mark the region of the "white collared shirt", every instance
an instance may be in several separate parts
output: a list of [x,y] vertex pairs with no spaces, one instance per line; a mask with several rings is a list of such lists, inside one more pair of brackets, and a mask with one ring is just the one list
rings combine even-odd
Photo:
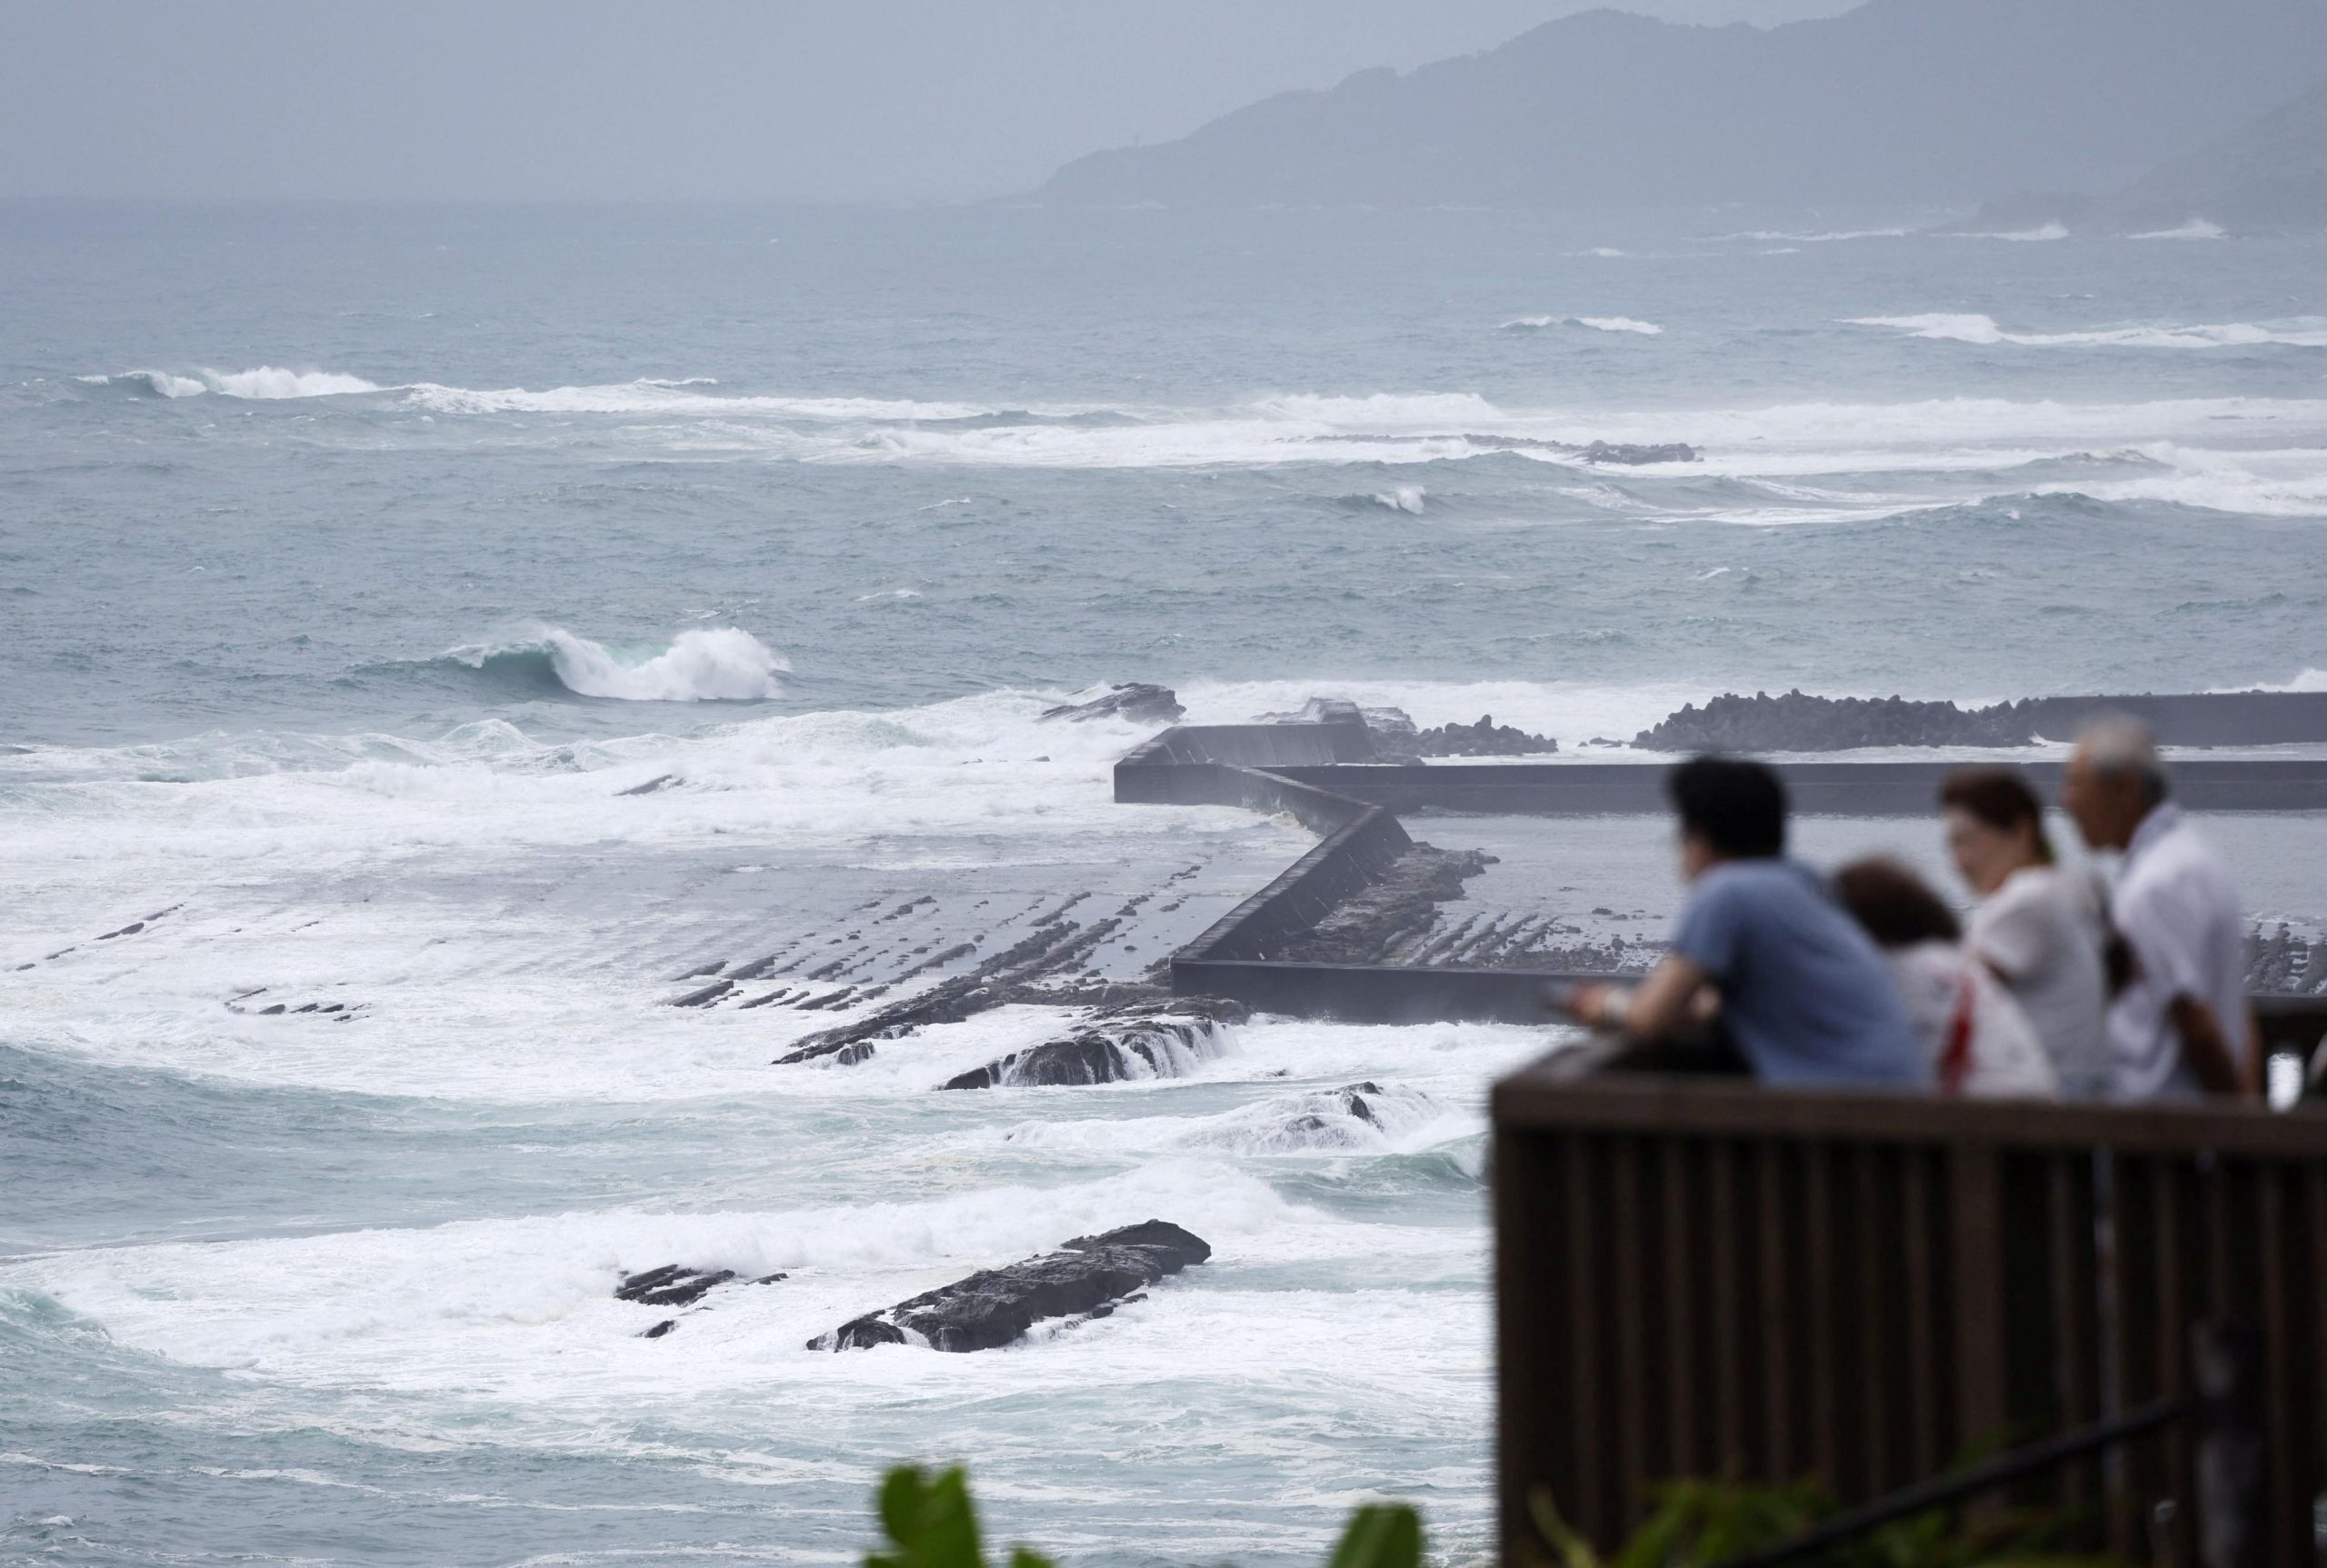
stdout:
[[2237,1059],[2249,1053],[2246,993],[2246,924],[2226,865],[2209,844],[2188,824],[2178,806],[2169,802],[2153,808],[2132,836],[2112,902],[2112,919],[2132,952],[2135,974],[2108,1010],[2112,1097],[2127,1102],[2195,1095],[2202,1088],[2183,1057],[2181,1036],[2169,1015],[2173,1002],[2186,995],[2212,1010]]

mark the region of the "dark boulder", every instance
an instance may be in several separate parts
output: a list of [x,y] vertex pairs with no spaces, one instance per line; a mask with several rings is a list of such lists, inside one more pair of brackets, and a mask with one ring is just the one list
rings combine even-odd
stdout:
[[1525,732],[1513,726],[1494,724],[1491,714],[1483,714],[1473,725],[1453,723],[1417,732],[1412,742],[1414,755],[1441,757],[1533,755],[1555,754],[1559,748],[1556,740]]
[[946,1081],[941,1089],[1088,1085],[1145,1078],[1179,1076],[1197,1062],[1223,1054],[1226,1044],[1223,1025],[1243,1022],[1250,1014],[1241,1004],[1208,998],[1183,998],[1161,1004],[1144,1004],[1103,1012],[1072,1035],[1014,1051]]
[[943,1352],[967,1352],[1006,1345],[1019,1339],[1039,1320],[1104,1316],[1169,1274],[1208,1260],[1212,1251],[1205,1242],[1173,1223],[1154,1220],[1070,1241],[1059,1250],[999,1269],[985,1270],[878,1313],[868,1314],[806,1343],[809,1349],[832,1351],[916,1342]]
[[1114,686],[1106,694],[1088,702],[1054,706],[1039,715],[1043,720],[1065,719],[1079,722],[1105,716],[1119,716],[1137,723],[1174,723],[1185,713],[1172,689],[1150,684],[1135,683]]

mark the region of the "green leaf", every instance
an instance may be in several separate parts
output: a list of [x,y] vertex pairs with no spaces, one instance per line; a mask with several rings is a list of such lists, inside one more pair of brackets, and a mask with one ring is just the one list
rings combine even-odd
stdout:
[[956,1466],[932,1478],[917,1466],[899,1466],[885,1477],[876,1496],[879,1516],[894,1552],[868,1553],[865,1568],[985,1568],[964,1471]]
[[1419,1568],[1422,1547],[1420,1515],[1411,1507],[1403,1504],[1367,1504],[1356,1510],[1330,1561],[1329,1568]]
[[1529,1496],[1529,1513],[1539,1533],[1559,1555],[1559,1568],[1601,1568],[1599,1558],[1590,1544],[1564,1521],[1548,1487],[1537,1486]]

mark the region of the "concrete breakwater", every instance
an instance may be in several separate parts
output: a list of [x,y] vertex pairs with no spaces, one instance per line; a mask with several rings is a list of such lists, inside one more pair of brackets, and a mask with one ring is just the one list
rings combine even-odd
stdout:
[[[1231,999],[1258,1010],[1380,1024],[1458,1019],[1543,1023],[1544,985],[1581,973],[1552,964],[1531,968],[1524,932],[1496,932],[1485,964],[1384,962],[1403,926],[1393,914],[1353,922],[1343,913],[1381,898],[1383,889],[1442,887],[1437,898],[1459,896],[1461,880],[1484,867],[1413,841],[1398,813],[1483,812],[1557,817],[1661,814],[1663,764],[1606,763],[1453,764],[1379,760],[1363,715],[1347,706],[1304,724],[1173,727],[1132,751],[1115,768],[1117,801],[1154,804],[1233,804],[1291,814],[1323,835],[1308,854],[1171,958],[1173,993]],[[2083,711],[2139,711],[2144,702],[2171,717],[2178,734],[2206,734],[2223,745],[2327,738],[2327,702],[2277,703],[2279,693],[2219,697],[2048,699],[2061,723]],[[1780,764],[1802,814],[1883,817],[1928,814],[1950,762],[1836,762]],[[2176,764],[2178,795],[2193,809],[2211,812],[2303,812],[2327,809],[2327,758],[2190,759]],[[2272,1036],[2317,1035],[2322,1005],[2311,994],[2327,989],[2327,951],[2282,928],[2258,942],[2259,1006]],[[1319,941],[1335,926],[1367,933],[1371,944]],[[2057,764],[2035,765],[2040,788],[2055,789]]]

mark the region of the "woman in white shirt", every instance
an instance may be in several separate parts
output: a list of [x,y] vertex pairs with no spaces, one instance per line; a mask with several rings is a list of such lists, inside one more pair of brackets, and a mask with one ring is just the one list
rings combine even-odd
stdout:
[[1911,871],[1891,861],[1873,859],[1849,864],[1833,874],[1833,894],[1882,951],[1902,999],[1932,1059],[1935,1082],[1942,1094],[2052,1099],[2060,1094],[2059,1078],[2029,1019],[1994,974],[1966,950],[1955,914]]
[[1941,791],[1949,851],[1959,874],[1980,901],[1970,919],[1965,944],[2019,1002],[2058,1073],[2066,1098],[2097,1099],[2107,1090],[2110,1064],[2104,1022],[2108,993],[2103,957],[2105,925],[2097,888],[2090,878],[2059,868],[2043,826],[2042,804],[2016,770],[1995,767],[1961,769],[1947,779]]

